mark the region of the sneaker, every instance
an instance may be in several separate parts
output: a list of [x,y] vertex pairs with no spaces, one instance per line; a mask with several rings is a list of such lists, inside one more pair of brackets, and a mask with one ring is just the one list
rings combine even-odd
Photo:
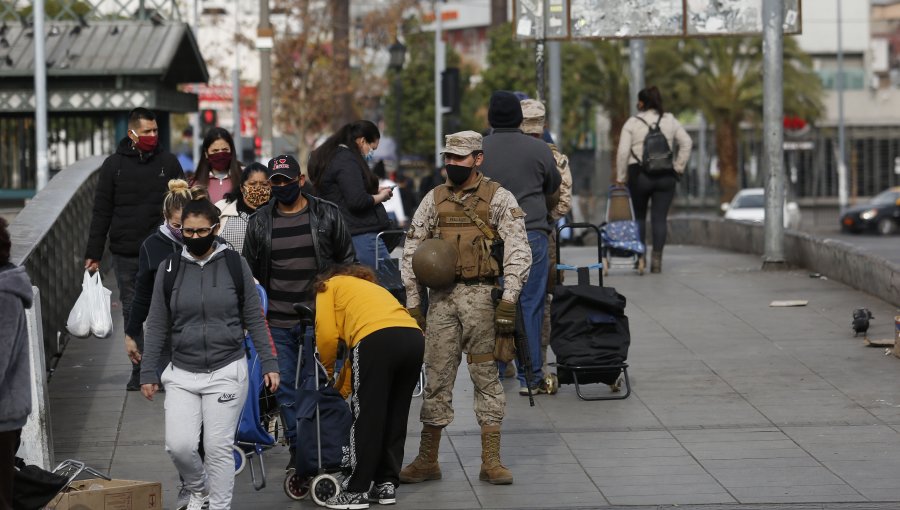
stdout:
[[[537,385],[532,387],[531,391],[532,395],[546,394],[548,391],[543,380]],[[519,388],[519,395],[524,396],[528,396],[528,391],[527,387],[523,386]]]
[[325,506],[330,509],[347,510],[361,510],[369,508],[369,501],[367,493],[343,492],[331,498],[330,498],[325,502]]
[[179,487],[179,490],[176,499],[176,504],[175,506],[177,510],[185,510],[190,499],[191,493],[189,489],[182,483]]
[[294,447],[290,447],[289,449],[290,459],[289,457],[289,462],[285,468],[285,472],[287,472],[293,469],[295,469],[295,462],[296,448]]
[[388,505],[395,504],[396,502],[395,486],[390,482],[376,483],[368,494],[369,503],[377,503],[383,505]]
[[186,507],[184,508],[187,510],[207,510],[209,507],[209,496],[201,493],[191,493],[190,498]]

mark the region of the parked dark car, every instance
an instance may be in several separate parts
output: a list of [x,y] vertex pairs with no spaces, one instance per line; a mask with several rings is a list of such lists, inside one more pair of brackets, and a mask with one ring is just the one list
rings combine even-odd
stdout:
[[900,185],[886,190],[873,197],[868,203],[850,208],[841,216],[841,227],[843,231],[857,233],[868,231],[878,233],[882,235],[889,235],[897,232],[900,227]]

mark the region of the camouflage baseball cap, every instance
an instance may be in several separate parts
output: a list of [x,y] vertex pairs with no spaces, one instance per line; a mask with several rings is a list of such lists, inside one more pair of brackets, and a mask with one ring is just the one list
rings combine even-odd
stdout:
[[445,146],[441,153],[445,154],[448,153],[460,156],[466,156],[476,151],[482,151],[482,137],[479,133],[469,130],[450,134],[445,136]]
[[543,134],[545,115],[546,111],[544,106],[540,101],[533,99],[525,99],[521,101],[521,106],[523,113],[523,120],[520,129],[527,134]]

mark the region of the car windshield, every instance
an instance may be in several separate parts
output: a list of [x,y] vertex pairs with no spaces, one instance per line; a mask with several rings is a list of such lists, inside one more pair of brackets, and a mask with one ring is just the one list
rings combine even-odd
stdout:
[[741,195],[735,198],[733,208],[765,208],[765,196],[762,194],[744,194],[746,195]]
[[894,204],[900,197],[900,192],[890,191],[892,190],[887,190],[873,197],[870,203],[873,205],[881,205]]

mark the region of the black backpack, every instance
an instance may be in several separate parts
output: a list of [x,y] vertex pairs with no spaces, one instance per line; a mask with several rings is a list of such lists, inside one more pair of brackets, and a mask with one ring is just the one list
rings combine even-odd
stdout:
[[666,138],[659,128],[659,123],[662,117],[661,115],[655,125],[651,125],[639,116],[634,117],[647,125],[649,131],[643,142],[643,158],[638,158],[632,149],[631,153],[635,158],[639,160],[643,170],[650,174],[660,174],[670,172],[674,170],[673,159],[673,153]]
[[[244,285],[242,265],[242,256],[235,251],[230,249],[225,249],[224,254],[227,266],[235,287],[238,299],[239,312],[243,315],[244,305]],[[173,291],[178,272],[181,265],[181,253],[173,253],[167,257],[167,265],[164,276],[163,283],[163,290],[167,309],[171,312],[170,307],[171,296]]]

